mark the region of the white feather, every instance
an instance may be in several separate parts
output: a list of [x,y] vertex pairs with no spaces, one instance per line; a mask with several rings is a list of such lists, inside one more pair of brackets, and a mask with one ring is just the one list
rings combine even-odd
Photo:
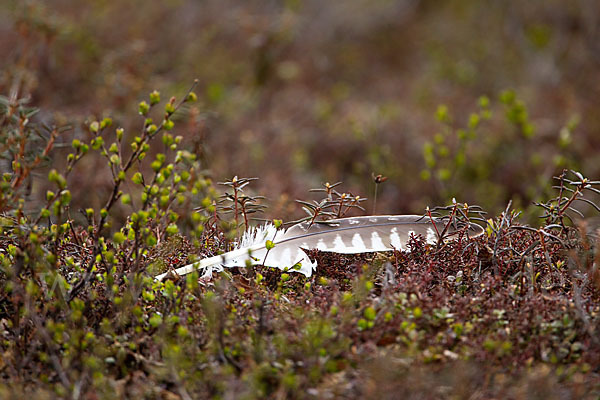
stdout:
[[245,248],[254,246],[258,244],[264,244],[268,240],[274,240],[278,232],[277,228],[271,223],[266,223],[266,224],[259,226],[249,230],[244,233],[240,242],[237,248]]
[[[410,237],[421,235],[429,243],[435,243],[437,239],[431,219],[414,215],[395,216],[373,216],[344,218],[311,224],[306,222],[295,225],[286,230],[278,230],[271,224],[265,224],[243,235],[238,249],[216,256],[204,259],[177,269],[175,273],[182,276],[195,270],[201,271],[203,277],[210,277],[213,272],[222,271],[224,267],[245,267],[247,263],[294,270],[310,277],[318,265],[308,257],[305,250],[316,249],[323,251],[351,254],[405,249]],[[483,229],[478,225],[470,224],[466,233],[471,237],[477,236],[483,233]],[[446,223],[440,220],[434,220],[437,230],[441,231]],[[266,245],[267,241],[272,241],[276,246],[268,251]],[[448,234],[455,234],[460,230],[449,227]],[[162,280],[167,274],[160,274],[156,279]]]

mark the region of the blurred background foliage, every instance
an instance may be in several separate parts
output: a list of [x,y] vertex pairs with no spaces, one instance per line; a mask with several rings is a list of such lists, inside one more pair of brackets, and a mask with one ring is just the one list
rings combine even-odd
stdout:
[[[381,213],[420,213],[426,205],[445,203],[450,199],[479,204],[492,213],[503,209],[511,197],[515,206],[526,209],[533,201],[548,197],[551,178],[565,168],[576,168],[592,178],[600,176],[600,3],[594,0],[510,2],[407,0],[347,0],[342,2],[300,1],[167,0],[158,2],[135,0],[94,0],[79,2],[68,0],[2,0],[0,4],[0,95],[30,98],[42,123],[72,127],[58,137],[59,149],[48,164],[59,167],[73,138],[88,138],[87,123],[109,115],[129,133],[141,127],[136,105],[153,90],[182,95],[196,77],[200,101],[180,114],[177,132],[200,158],[215,181],[224,181],[235,175],[261,177],[252,187],[268,197],[270,217],[294,218],[300,210],[292,200],[306,197],[307,190],[327,182],[344,181],[344,190],[373,198],[373,172],[390,178],[379,187],[377,211]],[[71,177],[74,200],[98,208],[113,184],[103,160],[88,158]],[[46,172],[33,176],[31,197],[43,196]]]

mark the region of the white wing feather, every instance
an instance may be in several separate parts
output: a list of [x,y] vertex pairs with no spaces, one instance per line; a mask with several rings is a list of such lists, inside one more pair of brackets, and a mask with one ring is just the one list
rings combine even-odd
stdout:
[[[293,226],[286,230],[278,230],[270,223],[244,235],[240,243],[240,248],[220,255],[204,259],[177,269],[173,272],[179,275],[184,275],[196,270],[202,271],[203,277],[210,277],[213,272],[221,271],[225,267],[246,266],[248,261],[255,265],[265,265],[282,269],[291,268],[309,277],[317,266],[307,255],[305,250],[316,249],[323,251],[350,254],[397,250],[405,250],[410,237],[421,235],[429,243],[435,243],[437,239],[436,227],[440,233],[444,228],[445,222],[438,219],[431,219],[416,215],[386,215],[344,218],[311,224],[304,222]],[[483,233],[483,229],[478,225],[471,223],[466,231],[468,237],[474,237]],[[461,230],[450,226],[448,234],[450,238]],[[276,246],[270,250],[266,250],[266,243],[270,239]],[[164,279],[167,273],[156,276],[158,280]]]

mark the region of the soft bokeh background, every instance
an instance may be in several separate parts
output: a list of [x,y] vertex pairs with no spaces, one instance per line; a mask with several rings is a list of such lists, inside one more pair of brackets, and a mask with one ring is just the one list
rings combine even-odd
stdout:
[[[422,212],[426,205],[440,205],[452,198],[481,205],[492,213],[504,208],[509,198],[521,209],[549,195],[551,178],[567,166],[594,178],[600,177],[600,3],[594,0],[507,2],[408,0],[285,1],[169,0],[154,2],[135,0],[21,0],[0,2],[0,94],[30,96],[44,122],[72,126],[59,140],[68,145],[73,138],[89,139],[86,122],[109,115],[130,134],[142,125],[136,105],[156,88],[165,96],[182,96],[197,77],[199,102],[182,115],[175,130],[202,159],[208,173],[218,182],[236,175],[260,177],[253,190],[268,197],[268,216],[290,218],[299,214],[293,199],[311,197],[306,191],[327,181],[345,181],[341,189],[373,198],[372,172],[390,178],[379,187],[377,211],[392,213]],[[89,159],[71,179],[75,200],[99,203],[112,184],[103,160]],[[68,150],[58,148],[51,163],[58,167]],[[39,173],[33,189],[43,186],[45,174]]]

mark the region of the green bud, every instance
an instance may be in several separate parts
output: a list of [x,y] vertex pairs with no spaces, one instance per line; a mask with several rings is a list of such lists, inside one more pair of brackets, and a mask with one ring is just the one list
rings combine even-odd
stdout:
[[488,108],[490,104],[490,102],[489,98],[485,96],[481,96],[478,101],[480,107],[483,108]]
[[49,172],[48,176],[48,180],[51,182],[55,183],[60,189],[64,189],[65,185],[66,187],[66,182],[65,178],[54,169],[53,169]]
[[416,318],[420,318],[423,314],[422,309],[418,306],[413,309],[413,316]]
[[367,320],[371,321],[375,320],[376,316],[376,312],[374,308],[372,307],[367,307],[364,311],[363,315]]
[[132,178],[132,182],[136,184],[142,184],[143,182],[143,176],[140,172],[136,172],[133,176]]
[[163,125],[164,129],[168,131],[174,128],[174,122],[171,120],[165,120],[163,123]]
[[479,125],[480,119],[479,115],[474,113],[472,113],[469,118],[469,128],[474,129]]
[[126,240],[126,236],[121,232],[115,232],[113,235],[113,242],[119,245],[121,245]]
[[148,104],[144,101],[143,101],[139,103],[138,110],[139,110],[139,114],[144,116],[148,113],[150,108]]
[[194,92],[190,92],[187,97],[186,100],[188,102],[196,102],[197,100],[197,96]]
[[158,314],[154,314],[148,321],[151,327],[156,328],[157,328],[161,325],[163,321],[161,316]]
[[150,247],[152,247],[156,245],[157,244],[157,240],[155,236],[152,234],[151,234],[147,236],[146,240],[146,244]]
[[151,105],[154,105],[160,102],[160,92],[159,92],[156,90],[154,90],[149,96]]
[[170,198],[170,196],[166,195],[162,195],[164,196],[160,196],[159,202],[160,206],[164,208],[165,207],[168,205]]
[[100,125],[97,121],[95,121],[91,123],[90,122],[89,129],[91,132],[96,133],[99,131]]
[[91,142],[92,148],[96,150],[100,149],[104,143],[103,138],[100,136],[99,136],[91,140]]
[[173,138],[171,134],[167,133],[164,133],[162,137],[162,141],[165,146],[170,146],[173,142]]
[[160,169],[162,165],[162,162],[158,161],[160,160],[156,160],[151,163],[151,168],[156,172],[158,172]]
[[100,124],[100,129],[104,129],[111,126],[112,124],[112,119],[108,117],[105,117]]
[[17,247],[11,244],[9,244],[8,247],[8,252],[10,256],[15,257],[17,254]]
[[64,205],[66,205],[70,203],[72,197],[70,191],[68,190],[63,190],[61,193],[61,203]]
[[131,196],[129,194],[125,194],[121,196],[121,200],[122,204],[127,205],[131,204]]

